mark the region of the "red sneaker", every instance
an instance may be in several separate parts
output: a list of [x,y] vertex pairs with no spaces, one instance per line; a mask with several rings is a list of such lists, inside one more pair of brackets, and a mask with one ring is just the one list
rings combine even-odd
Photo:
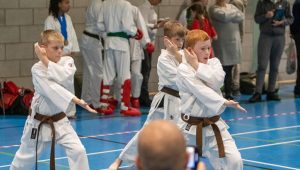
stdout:
[[133,96],[131,99],[131,106],[134,108],[140,108],[139,98],[135,98]]
[[135,108],[130,107],[126,110],[121,110],[120,113],[126,116],[140,116],[141,114],[140,110]]

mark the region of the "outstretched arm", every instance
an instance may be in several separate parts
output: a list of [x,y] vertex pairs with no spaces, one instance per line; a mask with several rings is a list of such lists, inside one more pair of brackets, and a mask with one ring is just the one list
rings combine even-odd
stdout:
[[97,111],[93,109],[82,99],[80,99],[75,96],[72,98],[72,102],[79,105],[80,106],[88,111],[93,113],[97,113]]

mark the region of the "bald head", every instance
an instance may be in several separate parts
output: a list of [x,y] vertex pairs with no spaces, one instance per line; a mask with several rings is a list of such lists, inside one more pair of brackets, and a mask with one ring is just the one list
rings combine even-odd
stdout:
[[150,123],[143,128],[139,134],[138,139],[138,149],[137,168],[145,170],[181,170],[185,169],[186,161],[186,146],[184,138],[181,132],[176,125],[168,121],[162,120],[158,120]]

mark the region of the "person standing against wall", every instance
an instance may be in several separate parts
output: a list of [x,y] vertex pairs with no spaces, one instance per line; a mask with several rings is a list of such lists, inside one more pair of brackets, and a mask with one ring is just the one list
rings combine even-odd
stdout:
[[70,9],[70,0],[50,0],[49,11],[49,15],[46,19],[44,25],[44,30],[54,30],[59,32],[63,35],[65,40],[64,47],[64,55],[66,55],[73,56],[75,53],[80,51],[76,34],[71,18],[67,13]]
[[100,37],[101,32],[97,26],[97,22],[98,16],[101,10],[102,0],[92,0],[90,6],[87,8],[85,24],[85,29],[83,33],[80,45],[84,61],[83,66],[83,72],[82,91],[81,98],[83,99],[94,108],[99,111],[100,105],[100,90],[101,82],[103,78],[103,65],[102,52],[103,48]]
[[275,90],[275,84],[277,80],[278,69],[285,44],[285,27],[289,25],[293,22],[293,18],[291,14],[290,5],[289,0],[259,0],[256,9],[254,19],[255,17],[255,22],[259,24],[260,28],[260,33],[257,50],[258,64],[256,74],[256,91],[254,95],[249,99],[249,102],[252,103],[261,101],[261,98],[265,75],[268,64],[270,61],[269,77],[269,81],[267,92],[267,100],[272,100],[279,101],[280,97],[278,95]]
[[[232,80],[232,95],[235,96],[239,96],[240,94],[240,64],[237,64],[233,66]],[[235,6],[241,11],[245,14],[246,7],[247,5],[247,0],[230,0],[230,2],[229,3],[234,5]],[[241,39],[241,43],[243,43],[244,33],[245,29],[244,31],[245,19],[244,22],[240,23],[239,26],[240,35]]]
[[233,66],[240,63],[241,51],[241,39],[239,29],[239,24],[243,22],[244,18],[244,13],[233,5],[226,2],[226,0],[216,0],[216,3],[210,7],[209,12],[211,18],[212,24],[216,30],[219,38],[212,43],[215,54],[215,57],[219,58],[222,64],[223,68],[226,73],[224,84],[225,98],[233,100],[232,93],[232,70]]
[[110,92],[110,88],[116,78],[116,82],[120,82],[121,86],[117,86],[120,92],[121,100],[120,113],[124,115],[131,116],[137,116],[141,115],[140,110],[132,107],[130,102],[131,86],[130,63],[130,55],[129,38],[134,38],[138,40],[142,39],[143,35],[142,31],[135,26],[132,9],[132,5],[128,1],[124,0],[107,0],[103,1],[101,10],[97,21],[97,25],[101,32],[106,32],[106,36],[104,40],[105,44],[104,57],[104,74],[103,83],[100,90],[101,96],[100,105],[101,103],[101,109],[98,111],[102,114],[107,115],[113,114],[114,110],[110,105],[109,100]]

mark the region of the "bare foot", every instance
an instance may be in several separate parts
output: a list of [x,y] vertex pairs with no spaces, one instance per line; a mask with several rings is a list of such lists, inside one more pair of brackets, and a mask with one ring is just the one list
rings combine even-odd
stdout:
[[121,166],[122,160],[119,158],[118,158],[109,166],[108,170],[115,170],[119,169],[120,164]]

